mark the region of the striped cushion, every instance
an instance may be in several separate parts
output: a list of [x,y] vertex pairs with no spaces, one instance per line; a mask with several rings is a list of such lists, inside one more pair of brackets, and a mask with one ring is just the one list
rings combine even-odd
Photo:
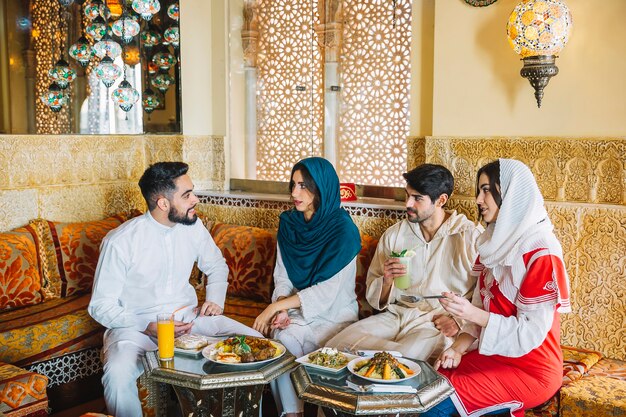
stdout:
[[35,373],[27,371],[18,367],[4,363],[0,363],[0,412],[7,416],[45,415],[40,412],[47,412],[48,401],[46,393],[47,379],[45,376]]
[[102,346],[102,336],[105,330],[89,316],[86,309],[90,299],[90,294],[86,294],[64,298],[54,299],[38,305],[6,312],[0,315],[0,361],[20,366],[55,357],[84,348]]

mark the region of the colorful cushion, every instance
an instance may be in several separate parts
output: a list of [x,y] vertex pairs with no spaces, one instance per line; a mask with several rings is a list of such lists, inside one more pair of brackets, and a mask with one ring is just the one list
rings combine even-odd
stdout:
[[590,369],[602,358],[602,354],[596,351],[565,346],[561,346],[563,354],[563,386],[582,378],[585,373]]
[[566,386],[561,389],[560,406],[560,415],[564,417],[570,416],[583,417],[612,416],[622,416],[626,415],[626,381],[610,378],[593,376],[595,377],[585,377]]
[[361,244],[362,248],[357,257],[356,290],[357,299],[359,306],[359,318],[362,319],[373,314],[374,310],[367,301],[365,296],[366,290],[366,282],[368,270],[377,247],[378,240],[366,234],[361,233]]
[[591,376],[601,376],[613,378],[621,380],[626,382],[626,362],[618,359],[603,358],[589,370],[588,375]]
[[61,297],[90,292],[92,287],[94,275],[98,260],[100,243],[106,234],[137,213],[133,212],[129,215],[116,215],[102,220],[79,223],[60,223],[48,222],[50,230],[56,251],[59,284],[58,290]]
[[64,298],[53,299],[37,305],[26,308],[3,312],[0,316],[0,361],[20,366],[24,366],[36,362],[56,357],[85,348],[102,346],[102,337],[105,329],[92,319],[86,310],[90,299],[90,294],[85,294]]
[[42,302],[44,298],[42,292],[40,266],[38,257],[36,236],[32,227],[26,226],[9,232],[0,234],[0,310],[7,310],[25,306],[34,305]]
[[47,384],[48,380],[45,376],[25,370],[9,364],[0,363],[0,412],[8,416],[24,416],[47,410],[48,402],[46,392]]
[[273,272],[276,254],[276,234],[265,229],[247,226],[232,225],[216,222],[211,230],[211,234],[216,244],[220,249],[229,267],[229,279],[228,294],[232,296],[243,297],[262,302],[270,302],[273,289]]

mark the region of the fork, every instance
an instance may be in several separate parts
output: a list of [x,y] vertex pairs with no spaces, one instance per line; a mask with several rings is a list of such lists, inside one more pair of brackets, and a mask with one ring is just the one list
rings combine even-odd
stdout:
[[413,295],[400,294],[402,295],[400,297],[402,301],[403,301],[411,303],[416,303],[425,299],[441,299],[446,297],[442,295],[417,296]]
[[189,323],[193,323],[199,316],[201,312],[201,310],[202,309],[198,308],[198,311],[196,315]]

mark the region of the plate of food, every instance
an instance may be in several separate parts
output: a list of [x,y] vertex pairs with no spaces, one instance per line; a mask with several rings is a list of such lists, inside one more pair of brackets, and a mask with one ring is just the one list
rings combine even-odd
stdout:
[[210,337],[198,334],[186,334],[182,335],[175,339],[175,352],[180,354],[192,356],[197,357],[201,357],[203,348],[209,344],[210,342],[216,340]]
[[348,363],[347,368],[352,374],[370,381],[381,383],[391,383],[400,382],[415,377],[420,373],[421,369],[417,363],[407,359],[395,357],[384,351],[374,354],[374,357],[364,358],[360,357],[352,360]]
[[230,337],[215,343],[210,344],[202,350],[202,355],[210,361],[221,364],[240,366],[262,364],[274,360],[280,357],[285,353],[286,349],[281,343],[263,338],[242,335]]
[[344,369],[350,361],[359,357],[356,355],[340,352],[333,348],[328,347],[324,347],[314,351],[295,360],[304,365],[324,370],[325,371],[336,373]]

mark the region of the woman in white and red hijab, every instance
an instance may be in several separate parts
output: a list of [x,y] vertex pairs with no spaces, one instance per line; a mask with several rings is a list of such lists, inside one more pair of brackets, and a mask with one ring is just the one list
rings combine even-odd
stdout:
[[447,292],[440,303],[449,313],[467,322],[452,345],[440,355],[435,365],[455,388],[456,393],[425,416],[446,416],[455,412],[462,416],[479,416],[495,413],[523,417],[524,410],[542,404],[557,392],[562,383],[562,353],[560,347],[560,324],[559,313],[570,311],[568,276],[565,269],[561,245],[555,236],[536,182],[528,167],[516,160],[501,159],[481,167],[477,175],[477,203],[480,217],[488,224],[486,230],[478,239],[478,256],[473,272],[478,275],[478,283],[471,303],[462,297]]

